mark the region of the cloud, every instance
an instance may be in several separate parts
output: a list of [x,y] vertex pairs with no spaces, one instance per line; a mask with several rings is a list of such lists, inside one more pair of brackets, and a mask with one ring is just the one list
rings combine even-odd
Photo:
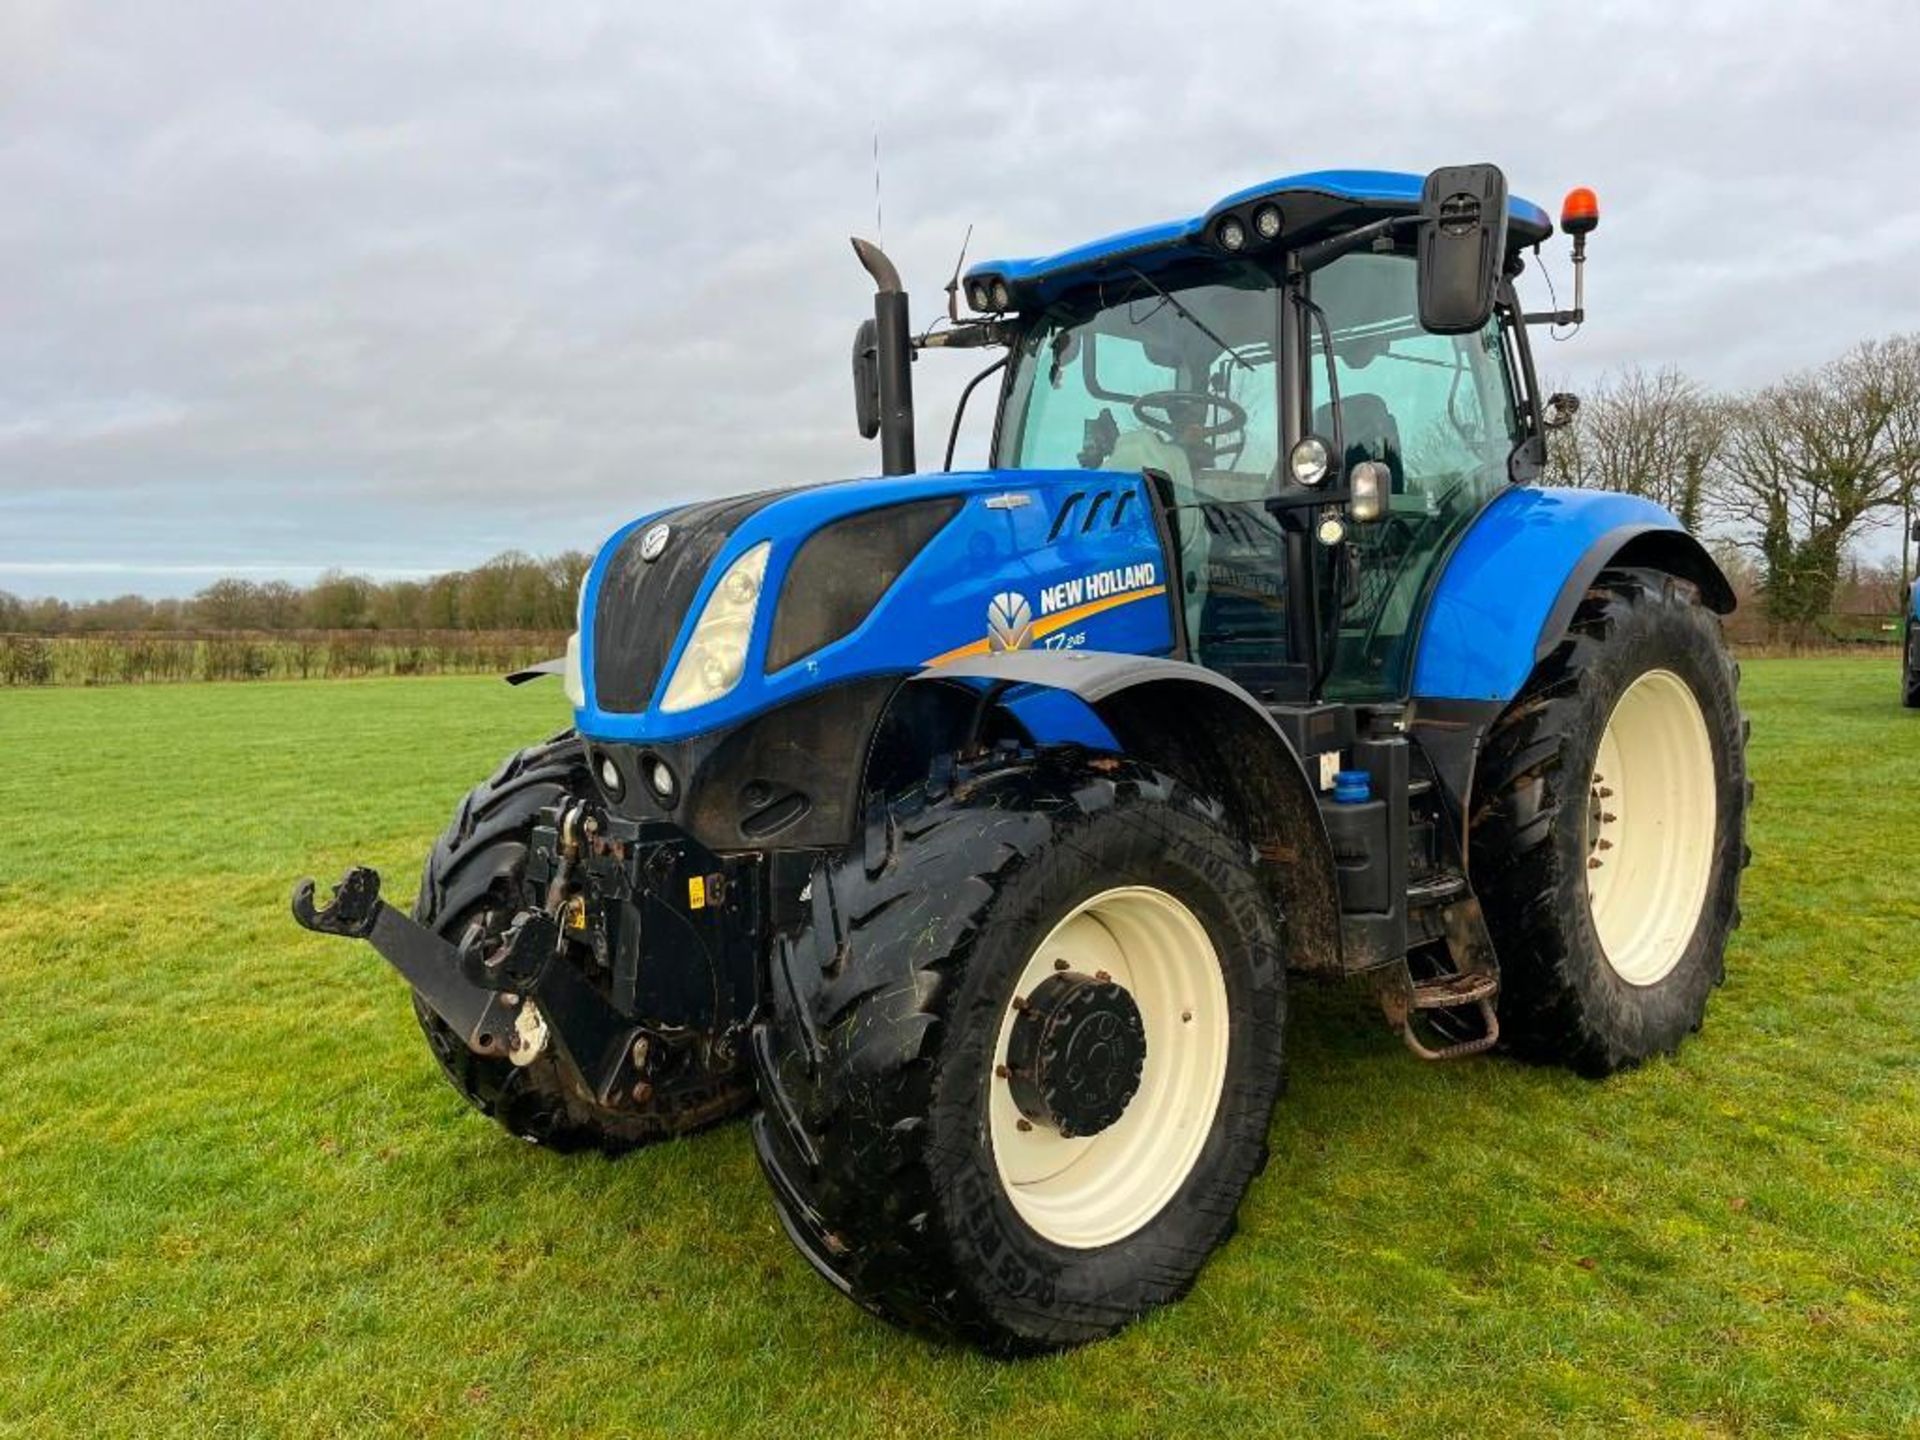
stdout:
[[[1920,206],[1904,183],[1920,101],[1905,72],[1920,43],[1920,15],[1897,3],[1852,6],[1846,22],[1792,5],[1283,8],[1267,4],[1165,6],[780,6],[296,7],[12,5],[0,23],[0,568],[28,563],[59,594],[125,587],[86,565],[143,566],[158,590],[199,583],[167,566],[420,569],[471,564],[500,549],[589,546],[630,515],[668,500],[871,471],[877,455],[853,433],[845,352],[869,294],[844,237],[874,230],[873,133],[880,133],[885,240],[929,319],[968,223],[976,255],[1047,252],[1107,231],[1196,210],[1239,185],[1294,169],[1492,159],[1549,208],[1569,183],[1594,184],[1606,209],[1589,268],[1590,325],[1545,363],[1574,382],[1627,362],[1676,363],[1714,384],[1745,385],[1823,359],[1865,336],[1920,327]],[[923,458],[937,456],[967,360],[933,356],[918,366]]]

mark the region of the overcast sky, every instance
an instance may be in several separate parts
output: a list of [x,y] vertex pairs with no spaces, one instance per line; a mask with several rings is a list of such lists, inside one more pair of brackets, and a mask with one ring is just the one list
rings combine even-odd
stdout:
[[[1920,4],[1850,4],[1286,4],[745,6],[720,4],[71,4],[0,0],[0,587],[24,594],[190,593],[221,572],[308,578],[327,565],[385,574],[468,566],[504,549],[590,548],[622,520],[672,499],[871,472],[878,455],[853,432],[846,354],[871,292],[845,237],[875,230],[873,135],[880,134],[885,239],[927,321],[969,223],[975,258],[1053,250],[1108,231],[1200,210],[1224,192],[1273,175],[1333,165],[1409,169],[1490,159],[1550,211],[1573,183],[1597,188],[1605,220],[1592,244],[1586,331],[1541,357],[1543,370],[1577,383],[1628,361],[1677,364],[1712,384],[1740,387],[1831,357],[1860,338],[1920,327]],[[973,356],[931,357],[918,366],[922,462],[934,456]],[[1565,241],[1547,251],[1566,293]]]

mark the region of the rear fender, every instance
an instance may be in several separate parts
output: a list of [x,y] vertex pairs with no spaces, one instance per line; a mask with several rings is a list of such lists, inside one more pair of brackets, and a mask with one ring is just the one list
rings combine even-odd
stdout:
[[1581,599],[1600,572],[1611,566],[1642,566],[1672,573],[1697,585],[1707,606],[1724,615],[1735,607],[1734,591],[1711,556],[1666,510],[1648,499],[1614,492],[1515,487],[1488,503],[1455,547],[1436,585],[1419,637],[1411,694],[1421,702],[1508,702],[1519,692],[1536,664],[1560,642]]
[[[1227,807],[1260,855],[1286,917],[1290,968],[1332,974],[1341,973],[1340,911],[1334,862],[1314,788],[1298,754],[1260,702],[1232,681],[1198,665],[1171,659],[1082,650],[1062,652],[1021,650],[978,657],[923,670],[911,684],[971,685],[1014,714],[1039,743],[1076,743],[1114,750],[1166,770]],[[1036,706],[1026,698],[1036,688],[1079,703]]]

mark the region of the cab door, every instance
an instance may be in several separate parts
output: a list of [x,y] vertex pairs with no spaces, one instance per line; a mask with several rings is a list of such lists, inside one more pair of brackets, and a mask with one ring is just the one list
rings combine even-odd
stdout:
[[[1386,464],[1392,478],[1387,510],[1381,521],[1352,525],[1344,556],[1325,583],[1327,602],[1338,607],[1335,649],[1325,695],[1342,700],[1391,700],[1407,694],[1415,637],[1430,583],[1455,538],[1486,503],[1510,483],[1510,459],[1525,434],[1500,313],[1476,334],[1437,335],[1420,328],[1412,254],[1355,253],[1311,275],[1309,293],[1326,317],[1331,336],[1345,467],[1370,459]],[[1311,431],[1333,441],[1334,417],[1318,327],[1310,327]]]

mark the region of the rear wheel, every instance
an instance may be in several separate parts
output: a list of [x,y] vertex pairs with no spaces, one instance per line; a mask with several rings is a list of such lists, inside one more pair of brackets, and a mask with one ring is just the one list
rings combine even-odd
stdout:
[[1920,621],[1909,620],[1906,629],[1904,656],[1904,684],[1903,703],[1908,708],[1920,708]]
[[[520,907],[520,884],[535,816],[568,795],[589,789],[582,743],[570,732],[511,756],[491,778],[468,795],[429,856],[413,917],[454,943],[497,940]],[[569,1085],[550,1049],[525,1066],[473,1053],[439,1016],[415,996],[415,1015],[446,1078],[469,1103],[521,1139],[563,1152],[595,1148],[611,1154],[716,1122],[744,1109],[752,1099],[751,1080],[743,1074],[698,1091],[661,1089],[652,1107],[639,1112],[611,1111]]]
[[1515,1052],[1601,1075],[1671,1050],[1702,1021],[1709,996],[1724,974],[1724,949],[1736,920],[1749,787],[1744,762],[1745,723],[1737,706],[1737,674],[1714,619],[1687,582],[1650,571],[1609,571],[1596,581],[1562,641],[1492,730],[1478,768],[1472,838],[1472,875],[1501,964],[1500,1031]]
[[777,947],[755,1050],[764,1102],[754,1135],[785,1228],[817,1270],[860,1305],[889,1319],[1009,1352],[1091,1341],[1183,1293],[1230,1230],[1243,1192],[1264,1162],[1266,1130],[1282,1076],[1283,969],[1273,908],[1246,845],[1217,809],[1164,776],[1127,762],[1018,761],[912,798],[876,820],[866,853],[814,872],[811,923]]

